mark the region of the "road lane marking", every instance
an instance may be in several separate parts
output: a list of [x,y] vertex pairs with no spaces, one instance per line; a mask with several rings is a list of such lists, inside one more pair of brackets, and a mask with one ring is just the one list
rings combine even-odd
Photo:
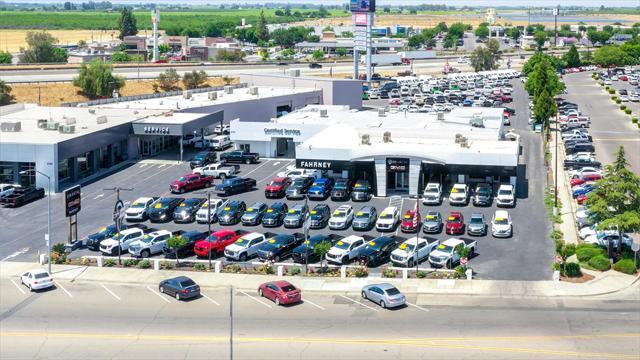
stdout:
[[352,299],[343,295],[338,295],[341,297],[350,301],[354,303],[362,306],[371,310],[378,312],[379,310],[375,308],[369,306],[358,301]]
[[429,310],[420,306],[407,302],[406,303],[406,304],[413,307],[423,311],[425,312],[429,312]]
[[245,177],[254,172],[260,168],[264,166],[270,162],[271,161],[265,160],[263,164],[261,164],[245,174],[242,175],[245,176]]
[[24,295],[26,295],[25,291],[16,283],[15,283],[13,279],[10,279],[10,280],[15,287]]
[[105,290],[119,301],[121,300],[121,298],[109,289],[103,284],[100,284]]
[[4,262],[5,261],[23,254],[29,251],[30,248],[27,247],[17,251],[7,256],[1,260],[0,261],[0,262]]
[[305,298],[302,298],[303,303],[308,303],[324,311],[325,310],[326,310],[325,308],[321,306],[316,304]]
[[150,164],[144,163],[140,165],[139,168],[143,168],[149,165]]
[[96,200],[100,198],[104,197],[104,193],[100,194],[94,197],[93,200]]
[[208,300],[218,306],[220,306],[220,304],[203,293],[201,291],[201,295]]
[[280,161],[275,161],[277,162],[274,162],[273,166],[275,167],[276,166],[280,164]]
[[65,288],[57,281],[54,280],[55,285],[60,287],[69,297],[73,297],[71,293]]
[[171,302],[167,299],[161,294],[153,290],[150,286],[146,286],[147,289],[154,294],[167,303],[169,303]]
[[158,166],[159,169],[164,167],[168,164],[162,164]]
[[241,293],[245,295],[251,299],[269,308],[273,308],[272,307],[271,305],[266,303],[259,299],[243,291],[238,291]]
[[261,183],[275,176],[277,176],[278,172],[279,172],[286,167],[292,162],[290,161],[288,162],[287,162],[282,166],[277,169],[264,178],[258,181],[257,182],[257,183]]

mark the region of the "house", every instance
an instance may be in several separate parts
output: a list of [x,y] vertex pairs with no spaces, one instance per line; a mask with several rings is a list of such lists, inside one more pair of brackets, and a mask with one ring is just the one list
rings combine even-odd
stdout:
[[130,55],[142,55],[144,61],[147,61],[148,50],[147,49],[147,38],[143,36],[124,36],[123,42],[125,45],[125,52]]

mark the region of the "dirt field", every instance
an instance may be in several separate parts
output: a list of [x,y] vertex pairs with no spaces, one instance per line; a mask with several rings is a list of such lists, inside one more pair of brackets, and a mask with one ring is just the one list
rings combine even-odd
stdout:
[[[62,103],[87,101],[90,100],[78,92],[78,88],[74,87],[71,83],[64,83],[62,84],[46,84],[32,85],[22,84],[12,85],[12,93],[15,97],[16,102],[38,103],[38,98],[40,93],[40,104],[44,106],[57,106]],[[121,96],[139,95],[153,93],[153,85],[154,81],[141,81],[129,80],[121,90]],[[209,86],[220,86],[225,84],[220,77],[210,78],[207,84]],[[236,83],[239,80],[235,77],[232,83]]]
[[[8,30],[2,29],[0,32],[0,49],[14,53],[19,51],[21,47],[26,47],[25,39],[27,31],[38,31],[36,30]],[[76,44],[80,39],[90,43],[92,37],[92,31],[88,30],[49,30],[48,32],[50,33],[59,40],[59,44]],[[97,30],[93,32],[93,39],[97,41],[100,40],[111,40],[111,35],[112,31],[103,31]],[[113,32],[114,39],[118,35],[117,32]]]

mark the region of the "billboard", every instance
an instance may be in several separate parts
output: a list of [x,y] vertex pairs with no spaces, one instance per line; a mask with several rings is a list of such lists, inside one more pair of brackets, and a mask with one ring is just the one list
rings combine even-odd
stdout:
[[78,213],[81,209],[81,189],[80,185],[78,185],[68,189],[64,192],[64,201],[65,213],[66,217],[72,216]]
[[350,11],[353,12],[375,12],[375,0],[350,0]]

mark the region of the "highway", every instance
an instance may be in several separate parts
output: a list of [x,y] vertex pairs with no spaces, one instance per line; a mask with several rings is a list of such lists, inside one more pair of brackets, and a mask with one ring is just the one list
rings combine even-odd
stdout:
[[[274,303],[258,296],[256,291],[233,291],[233,345],[234,359],[325,359],[329,358],[352,359],[482,358],[501,359],[572,359],[576,358],[637,359],[640,349],[640,318],[636,287],[628,297],[618,295],[614,298],[594,299],[503,299],[460,296],[408,295],[409,306],[395,310],[384,310],[354,294],[303,293],[304,302],[298,305],[277,307]],[[0,352],[5,359],[78,359],[83,358],[104,359],[196,359],[229,359],[230,303],[231,293],[229,288],[202,288],[203,297],[189,301],[179,301],[159,293],[156,286],[77,282],[59,282],[56,289],[32,294],[15,279],[3,278],[0,282]]]

